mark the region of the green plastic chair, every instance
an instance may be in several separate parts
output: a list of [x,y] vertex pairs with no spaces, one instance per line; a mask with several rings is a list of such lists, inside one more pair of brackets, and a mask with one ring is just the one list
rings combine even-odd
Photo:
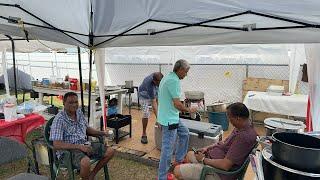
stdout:
[[[63,162],[56,157],[54,148],[53,147],[53,142],[49,140],[51,127],[54,117],[53,117],[48,121],[47,122],[45,128],[45,139],[48,149],[49,165],[51,177],[51,180],[55,180],[58,175],[61,168],[66,168],[68,172],[69,178],[69,180],[74,180],[75,176],[74,171],[78,171],[77,170],[72,164],[72,151],[66,150],[63,151],[64,155],[64,159],[68,159],[69,160]],[[109,177],[108,168],[106,164],[104,167],[105,180],[109,180]],[[104,138],[105,137],[102,136],[98,137],[99,141],[100,142],[104,144]],[[100,160],[98,159],[92,159],[90,160],[91,164],[93,164]]]
[[249,158],[250,153],[255,152],[258,145],[258,143],[255,144],[255,145],[248,155],[248,156],[244,162],[240,167],[236,169],[232,169],[228,171],[223,170],[221,169],[215,168],[211,166],[205,165],[202,170],[200,178],[200,180],[205,180],[206,176],[212,174],[216,173],[226,175],[228,176],[233,175],[237,175],[237,179],[239,180],[243,180],[248,166],[250,162],[250,156]]

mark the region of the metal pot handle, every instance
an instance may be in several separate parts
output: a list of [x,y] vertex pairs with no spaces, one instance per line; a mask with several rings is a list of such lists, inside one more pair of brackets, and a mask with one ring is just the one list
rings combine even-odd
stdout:
[[[272,136],[261,136],[259,137],[258,135],[256,141],[266,146],[271,147],[272,143],[275,142],[275,141]],[[262,141],[260,137],[263,137],[271,142],[271,144],[269,143],[265,143],[267,142]]]
[[264,128],[272,129],[273,130],[277,128],[275,128],[267,125],[263,125],[266,127]]

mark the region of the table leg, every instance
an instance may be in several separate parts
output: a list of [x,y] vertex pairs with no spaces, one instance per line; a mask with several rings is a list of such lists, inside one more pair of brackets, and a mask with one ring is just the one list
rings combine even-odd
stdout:
[[118,114],[123,114],[123,113],[122,110],[123,112],[122,106],[123,108],[122,97],[122,93],[118,93]]
[[136,90],[137,88],[137,95],[138,105],[138,109],[140,109],[140,105],[139,94],[139,90],[137,86]]
[[35,170],[34,168],[36,174],[40,174],[39,169],[38,161],[37,160],[36,156],[35,143],[36,139],[35,139],[31,141],[32,147],[32,151],[34,163],[35,168],[34,166]]
[[39,92],[39,97],[38,102],[41,104],[43,104],[43,93]]
[[100,127],[96,125],[98,124],[94,121],[96,120],[95,117],[96,108],[95,99],[91,99],[90,108],[90,121],[89,126],[96,128],[98,128]]
[[131,93],[129,93],[129,113],[131,116]]
[[130,125],[129,136],[131,139],[132,135],[132,119],[130,119]]
[[116,144],[120,143],[119,142],[119,129],[116,128],[116,132],[115,136],[116,140]]

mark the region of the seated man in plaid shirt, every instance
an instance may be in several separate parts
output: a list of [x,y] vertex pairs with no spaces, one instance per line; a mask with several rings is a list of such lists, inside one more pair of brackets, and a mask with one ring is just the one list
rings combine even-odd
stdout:
[[[53,143],[54,148],[58,150],[72,150],[72,162],[74,166],[80,169],[80,175],[82,179],[93,179],[99,170],[112,158],[114,154],[114,150],[112,148],[108,148],[102,144],[97,142],[91,142],[91,143],[87,141],[87,135],[96,136],[107,136],[106,132],[96,130],[93,128],[89,127],[87,121],[86,121],[82,112],[79,108],[78,101],[78,97],[76,93],[72,92],[67,92],[63,98],[64,110],[57,114],[52,124],[50,134],[50,139]],[[90,158],[99,158],[100,160],[92,171],[90,171]],[[58,151],[57,154],[58,158],[63,158],[63,154]]]

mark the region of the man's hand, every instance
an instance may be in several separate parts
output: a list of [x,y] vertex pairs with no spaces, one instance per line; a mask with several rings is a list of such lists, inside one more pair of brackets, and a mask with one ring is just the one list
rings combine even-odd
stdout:
[[207,152],[208,148],[204,147],[206,148],[202,148],[198,150],[199,152],[203,153],[203,154]]
[[104,136],[108,137],[108,133],[109,129],[106,129],[106,131],[100,131],[102,132],[102,136]]
[[92,153],[92,149],[91,146],[87,145],[80,145],[79,149],[83,152],[89,155],[90,154]]
[[201,162],[202,160],[205,156],[206,155],[201,152],[196,152],[198,153],[194,153],[195,156],[198,162]]
[[162,130],[162,127],[160,123],[156,122],[155,125],[156,126],[161,130]]
[[193,113],[197,112],[197,108],[196,107],[192,107],[188,109],[190,110],[187,112],[192,113]]

